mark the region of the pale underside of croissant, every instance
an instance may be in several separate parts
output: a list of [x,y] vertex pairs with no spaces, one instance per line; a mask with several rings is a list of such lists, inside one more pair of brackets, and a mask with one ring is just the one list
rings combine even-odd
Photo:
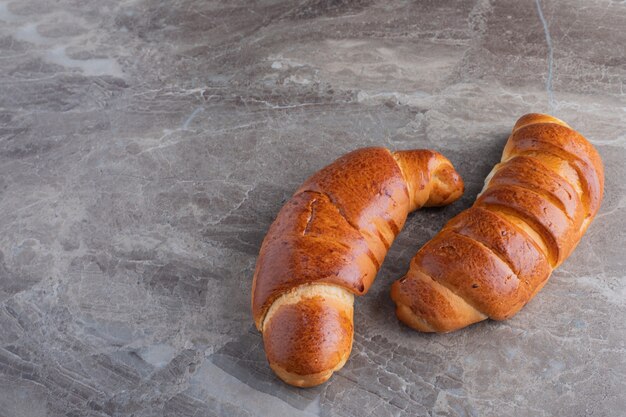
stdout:
[[323,382],[344,365],[351,351],[353,335],[353,295],[362,295],[368,291],[392,242],[404,225],[408,213],[420,207],[445,205],[459,198],[463,191],[463,182],[448,160],[436,152],[425,150],[391,152],[383,148],[366,148],[349,153],[310,177],[284,206],[271,226],[262,244],[253,280],[252,307],[256,327],[262,332],[267,357],[271,367],[279,377],[289,384],[300,386],[313,386]]
[[426,332],[445,332],[455,330],[486,319],[505,320],[518,312],[546,283],[552,271],[570,255],[599,209],[603,193],[604,176],[602,162],[596,150],[585,138],[559,119],[543,114],[528,114],[518,120],[504,149],[502,158],[485,180],[485,186],[472,206],[448,222],[436,236],[420,249],[411,262],[408,273],[392,285],[392,295],[399,319],[414,329]]

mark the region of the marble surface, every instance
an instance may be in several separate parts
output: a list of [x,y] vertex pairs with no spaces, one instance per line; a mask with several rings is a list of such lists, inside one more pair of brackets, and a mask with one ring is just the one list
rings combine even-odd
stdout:
[[[322,0],[206,1],[2,0],[0,8],[0,416],[469,416],[626,416],[626,198],[626,3],[622,1],[371,1]],[[284,386],[270,371],[249,308],[252,273],[262,237],[283,203],[307,176],[351,149],[376,144],[395,149],[434,148],[452,159],[468,185],[463,199],[448,208],[424,210],[411,216],[390,252],[370,293],[356,301],[354,350],[348,364],[324,386],[305,390]],[[606,164],[606,189],[602,210],[573,255],[555,272],[548,285],[524,310],[507,322],[484,322],[453,334],[424,336],[397,323],[389,296],[389,285],[406,271],[411,256],[451,217],[472,203],[517,117],[530,111],[549,112],[573,125],[596,145]]]

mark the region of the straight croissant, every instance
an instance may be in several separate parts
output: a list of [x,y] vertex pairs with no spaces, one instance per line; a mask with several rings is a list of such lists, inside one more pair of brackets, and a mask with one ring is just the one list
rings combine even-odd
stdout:
[[552,271],[572,253],[598,211],[603,195],[604,175],[602,162],[597,151],[585,138],[559,119],[543,114],[528,114],[518,120],[506,145],[501,160],[486,178],[484,187],[472,207],[450,220],[437,235],[419,250],[411,262],[408,273],[392,285],[391,296],[395,303],[398,318],[413,329],[426,332],[443,332],[452,331],[486,319],[503,320],[512,317],[545,285]]
[[392,152],[383,148],[366,148],[349,153],[310,177],[283,207],[267,233],[260,250],[253,281],[252,307],[256,328],[262,332],[266,353],[270,366],[279,377],[289,384],[303,387],[321,384],[345,364],[351,351],[353,335],[353,295],[364,295],[370,287],[391,244],[403,226],[409,212],[424,206],[438,206],[447,204],[459,198],[463,191],[463,182],[449,161],[437,152],[422,150]]

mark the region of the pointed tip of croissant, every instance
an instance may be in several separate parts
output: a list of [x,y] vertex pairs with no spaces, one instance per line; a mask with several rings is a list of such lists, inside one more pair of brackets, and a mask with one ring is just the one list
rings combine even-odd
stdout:
[[311,387],[321,384],[330,378],[333,373],[343,367],[351,353],[353,337],[353,295],[343,288],[319,284],[302,287],[285,295],[275,302],[265,319],[263,326],[263,337],[266,355],[271,368],[285,382],[291,385],[301,387]]
[[519,129],[526,126],[539,123],[552,123],[561,125],[566,127],[571,128],[568,124],[561,120],[553,116],[547,114],[537,113],[529,113],[519,118],[513,128],[512,133]]

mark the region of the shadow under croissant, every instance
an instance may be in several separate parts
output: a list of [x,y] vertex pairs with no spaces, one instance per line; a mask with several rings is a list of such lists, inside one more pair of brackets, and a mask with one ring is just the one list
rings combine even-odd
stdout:
[[476,325],[471,328],[445,335],[421,334],[418,339],[415,332],[399,323],[400,334],[410,338],[415,342],[410,348],[357,324],[352,353],[344,368],[334,373],[330,380],[319,386],[303,389],[286,384],[273,373],[269,366],[263,349],[262,336],[252,327],[235,340],[226,344],[209,358],[212,364],[256,391],[278,398],[298,410],[324,415],[331,412],[351,415],[365,407],[379,408],[379,415],[394,415],[411,409],[411,415],[426,415],[436,404],[438,397],[442,395],[457,397],[467,395],[461,381],[465,380],[464,369],[455,361],[450,361],[448,345],[462,345],[466,338],[465,331],[489,333],[495,331],[510,334],[513,330],[507,326],[499,326],[494,322],[487,321]]
[[307,389],[302,389],[285,384],[278,378],[270,368],[265,355],[262,336],[253,325],[246,332],[237,339],[226,344],[216,352],[210,356],[210,361],[227,373],[256,390],[279,398],[297,409],[304,410],[318,397],[324,386]]

